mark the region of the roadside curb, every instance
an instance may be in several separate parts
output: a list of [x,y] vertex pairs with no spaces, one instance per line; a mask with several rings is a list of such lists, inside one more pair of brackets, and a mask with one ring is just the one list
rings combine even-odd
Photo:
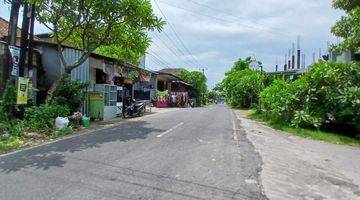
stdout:
[[145,116],[135,118],[123,119],[113,120],[113,124],[111,120],[107,121],[104,121],[104,123],[108,123],[110,124],[98,125],[97,126],[97,127],[90,128],[92,127],[88,127],[81,130],[76,131],[72,134],[47,141],[38,143],[34,145],[21,147],[15,150],[7,152],[7,153],[0,154],[0,158],[4,157],[24,151],[30,150],[39,147],[55,143],[62,141],[85,135],[89,135],[95,133],[93,132],[109,129],[122,124],[129,121],[137,121],[161,114],[165,114],[171,112],[178,111],[178,109],[174,109],[166,112],[154,112],[143,115]]

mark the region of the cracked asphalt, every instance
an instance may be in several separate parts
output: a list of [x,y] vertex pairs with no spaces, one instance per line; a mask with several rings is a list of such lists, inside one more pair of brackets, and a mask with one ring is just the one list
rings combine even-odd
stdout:
[[219,105],[203,108],[194,108],[182,109],[171,112],[153,115],[127,120],[109,128],[65,139],[52,143],[6,155],[0,157],[0,200],[32,199],[36,200],[63,199],[81,200],[88,199],[154,199],[158,200],[197,199],[212,199],[216,200],[237,199],[266,199],[262,191],[260,176],[262,159],[239,125],[234,113],[224,105]]

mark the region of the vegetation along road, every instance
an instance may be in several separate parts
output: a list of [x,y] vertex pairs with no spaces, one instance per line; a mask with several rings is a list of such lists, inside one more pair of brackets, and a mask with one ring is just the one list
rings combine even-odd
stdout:
[[282,133],[249,119],[237,111],[229,109],[224,105],[215,105],[203,108],[181,109],[124,121],[117,125],[90,133],[72,137],[48,144],[1,156],[0,161],[0,193],[1,199],[11,200],[16,199],[176,199],[344,199],[360,199],[359,155],[360,149],[310,140]]
[[126,121],[118,126],[68,139],[0,157],[0,197],[7,200],[24,199],[116,199],[232,199],[265,199],[260,183],[259,174],[261,170],[261,158],[247,138],[241,134],[233,112],[224,106],[214,106],[203,108],[185,109]]

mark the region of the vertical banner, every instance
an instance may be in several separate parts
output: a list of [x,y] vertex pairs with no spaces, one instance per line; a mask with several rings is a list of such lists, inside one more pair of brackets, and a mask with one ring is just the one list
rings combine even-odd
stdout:
[[20,52],[20,48],[12,46],[9,46],[9,49],[12,63],[11,70],[11,75],[14,76],[19,76],[19,66]]
[[29,79],[27,78],[19,77],[18,80],[17,98],[17,104],[19,105],[23,105],[27,104],[28,98],[29,83]]

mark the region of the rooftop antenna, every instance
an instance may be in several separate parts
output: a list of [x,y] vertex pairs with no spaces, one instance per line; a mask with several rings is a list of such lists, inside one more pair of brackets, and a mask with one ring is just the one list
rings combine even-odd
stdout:
[[302,67],[304,70],[306,65],[306,61],[305,58],[306,60],[306,55],[304,54],[302,54]]
[[288,56],[288,69],[291,69],[291,49],[289,49]]
[[296,68],[295,67],[295,43],[292,43],[292,69]]
[[301,59],[300,60],[301,55],[300,42],[300,36],[297,36],[297,69],[300,69]]
[[317,53],[313,52],[313,63],[317,62],[316,61],[316,54]]

